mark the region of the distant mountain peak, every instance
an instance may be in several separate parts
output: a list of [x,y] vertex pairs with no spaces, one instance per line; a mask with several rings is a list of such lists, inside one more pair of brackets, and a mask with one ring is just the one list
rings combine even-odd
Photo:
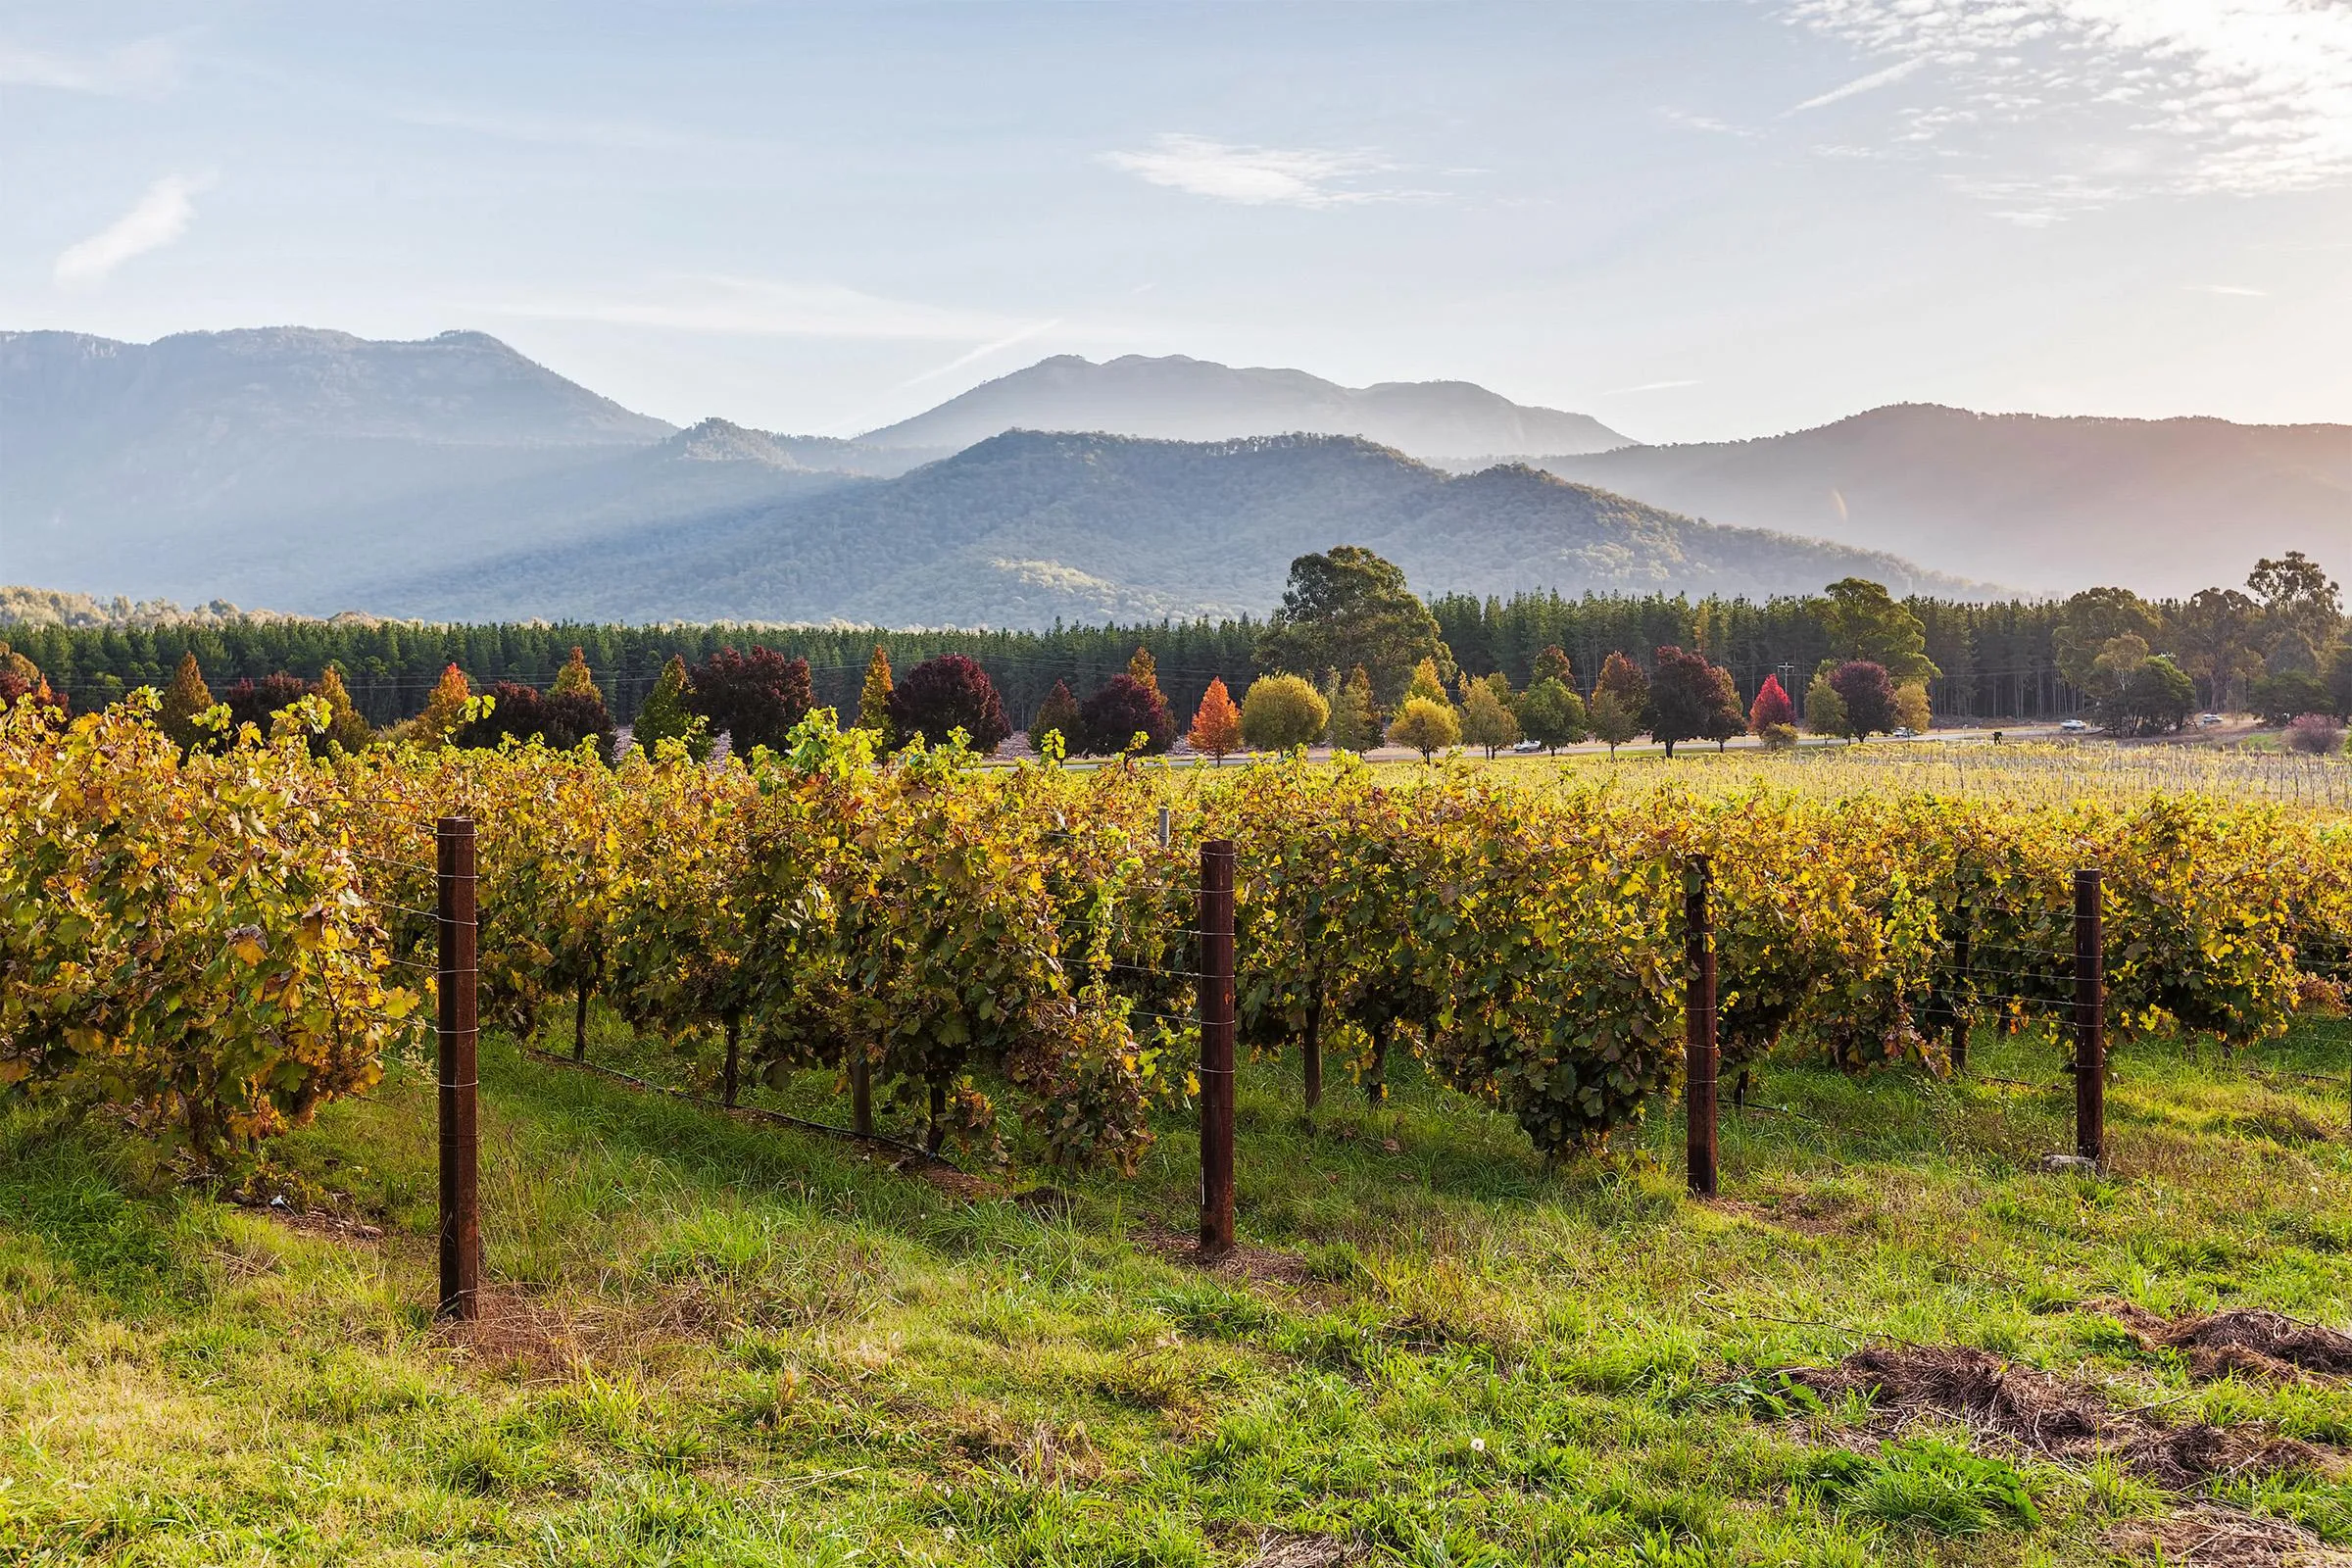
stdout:
[[1184,356],[1124,355],[1099,364],[1065,353],[996,378],[914,417],[859,437],[864,446],[963,448],[1011,428],[1090,432],[1200,443],[1294,432],[1360,436],[1422,460],[1601,451],[1631,444],[1626,437],[1583,414],[1523,406],[1465,381],[1391,382],[1353,389],[1291,368],[1236,368]]

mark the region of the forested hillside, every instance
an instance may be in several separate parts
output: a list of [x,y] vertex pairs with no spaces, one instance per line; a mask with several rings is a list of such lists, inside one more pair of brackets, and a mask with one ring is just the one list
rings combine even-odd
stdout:
[[892,481],[847,485],[802,500],[382,582],[369,607],[384,612],[457,620],[527,614],[597,619],[737,619],[1045,627],[1056,621],[1241,614],[1272,603],[1292,558],[1348,539],[1396,561],[1422,592],[1510,593],[1525,589],[1771,594],[1805,592],[1843,575],[1866,574],[1903,592],[1966,587],[1885,556],[1767,532],[1713,527],[1519,466],[1452,477],[1358,438],[1301,436],[1199,444],[1014,431]]

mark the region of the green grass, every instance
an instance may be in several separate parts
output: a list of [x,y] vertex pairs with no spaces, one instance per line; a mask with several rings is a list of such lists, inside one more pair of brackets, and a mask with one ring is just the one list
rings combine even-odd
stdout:
[[[1265,1531],[1340,1537],[1394,1564],[2099,1563],[2108,1524],[2179,1504],[2112,1465],[2079,1470],[1971,1447],[1961,1431],[1917,1426],[1882,1448],[1848,1430],[1864,1412],[1796,1397],[1775,1369],[1833,1360],[1874,1336],[1973,1345],[2109,1387],[2117,1400],[2352,1445],[2352,1389],[2187,1382],[2185,1368],[2071,1304],[2117,1294],[2167,1313],[2252,1302],[2340,1324],[2352,1315],[2352,1160],[2343,1095],[2159,1043],[2123,1048],[2110,1107],[2115,1168],[2099,1179],[2034,1172],[2033,1157],[2069,1143],[2065,1093],[1775,1065],[1761,1093],[1799,1115],[1725,1114],[1725,1205],[1682,1197],[1671,1110],[1599,1158],[1545,1168],[1508,1123],[1405,1074],[1390,1106],[1372,1113],[1343,1079],[1311,1133],[1297,1115],[1294,1064],[1258,1064],[1240,1085],[1243,1237],[1288,1258],[1292,1284],[1201,1273],[1158,1255],[1150,1238],[1194,1225],[1195,1141],[1172,1116],[1139,1179],[1061,1180],[1068,1208],[958,1199],[850,1145],[724,1118],[528,1059],[497,1038],[483,1048],[484,1208],[496,1321],[470,1348],[433,1327],[431,1084],[413,1067],[283,1144],[275,1163],[382,1225],[380,1242],[307,1233],[181,1187],[136,1143],[20,1116],[0,1124],[0,1561],[38,1563],[1224,1564],[1250,1562]],[[2308,1474],[2226,1484],[2221,1498],[2352,1543],[2352,1484]],[[600,1016],[596,1056],[679,1081],[710,1070],[711,1056],[629,1041]],[[1979,1036],[1977,1072],[2036,1082],[2057,1076],[2052,1044]],[[2341,1025],[2258,1052],[2266,1067],[2342,1073]],[[837,1118],[829,1082],[810,1075],[756,1099]]]

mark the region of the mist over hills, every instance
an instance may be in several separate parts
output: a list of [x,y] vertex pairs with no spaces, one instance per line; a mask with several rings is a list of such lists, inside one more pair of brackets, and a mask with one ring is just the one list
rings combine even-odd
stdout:
[[990,381],[920,415],[858,438],[865,446],[959,449],[1008,429],[1087,431],[1195,442],[1290,433],[1352,434],[1421,459],[1599,452],[1631,443],[1587,415],[1522,406],[1467,381],[1391,382],[1353,390],[1296,369],[1229,367],[1180,356],[1126,356],[1100,364],[1062,354]]
[[[854,439],[775,434],[710,418],[684,430],[618,406],[478,332],[401,343],[283,327],[181,334],[142,346],[68,332],[0,332],[0,582],[196,603],[217,599],[309,613],[703,615],[973,624],[1267,609],[1290,554],[1353,539],[1389,553],[1424,591],[1613,588],[1772,594],[1861,571],[1896,587],[1960,592],[1988,581],[2062,591],[2101,581],[2171,592],[2240,578],[2255,555],[2302,547],[2342,575],[2352,566],[2352,428],[1981,416],[1940,408],[1886,408],[1812,431],[1734,443],[1639,447],[1583,415],[1523,407],[1466,382],[1396,383],[1351,390],[1298,371],[1228,368],[1186,358],[1050,359]],[[1540,450],[1545,475],[1479,455]],[[1076,424],[1111,434],[1041,436]]]
[[1925,566],[2056,593],[2115,582],[2153,596],[2240,581],[2257,557],[2300,548],[2341,576],[2352,575],[2352,424],[2255,426],[2203,417],[2157,420],[1978,414],[1935,405],[1900,405],[1869,411],[1816,429],[1737,442],[1650,446],[1540,459],[1545,470],[1714,521],[1822,536],[1901,555]]
[[1341,541],[1365,544],[1399,564],[1419,590],[1501,593],[1540,583],[1567,591],[1683,587],[1694,592],[1805,593],[1845,574],[1867,573],[1900,591],[1965,591],[1958,580],[1922,575],[1894,558],[1808,540],[1702,524],[1519,466],[1454,477],[1358,437],[1294,435],[1203,444],[1016,430],[892,480],[858,480],[804,499],[553,550],[537,549],[378,586],[372,609],[427,618],[479,618],[496,613],[633,619],[758,619],[1043,627],[1054,621],[1262,612],[1278,599],[1292,558]]

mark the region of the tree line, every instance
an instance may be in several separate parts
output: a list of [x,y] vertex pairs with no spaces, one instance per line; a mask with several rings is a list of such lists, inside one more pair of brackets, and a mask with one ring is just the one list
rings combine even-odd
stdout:
[[[1434,657],[1446,701],[1463,703],[1458,676],[1500,676],[1515,691],[1541,684],[1536,662],[1547,648],[1566,656],[1563,690],[1590,707],[1612,656],[1652,676],[1664,649],[1694,655],[1728,673],[1737,702],[1750,707],[1770,679],[1809,721],[1820,672],[1843,662],[1879,662],[1945,717],[2039,719],[2086,712],[2121,729],[2174,728],[2195,710],[2253,710],[2272,720],[2352,712],[2352,669],[2338,586],[2300,553],[2259,562],[2242,588],[2211,588],[2182,600],[2148,600],[2121,588],[2095,588],[2063,600],[1974,603],[1871,592],[1871,613],[1903,633],[1889,664],[1885,628],[1858,628],[1855,591],[1838,584],[1816,596],[1767,598],[1523,594],[1507,600],[1452,595],[1422,602],[1378,556],[1345,545],[1295,564],[1290,595],[1273,617],[1003,631],[581,624],[428,625],[396,621],[257,619],[97,627],[21,624],[9,629],[15,660],[74,707],[102,706],[140,686],[167,687],[191,656],[214,686],[262,702],[335,675],[357,717],[379,729],[416,716],[453,664],[478,686],[552,690],[575,651],[595,672],[609,721],[629,723],[655,696],[673,658],[699,669],[723,653],[749,660],[758,652],[806,666],[809,703],[849,712],[860,707],[873,651],[900,669],[956,654],[984,669],[1008,726],[1078,736],[1069,708],[1122,676],[1139,647],[1154,661],[1153,689],[1170,714],[1194,713],[1216,683],[1229,701],[1261,674],[1298,674],[1332,707],[1358,663],[1376,687],[1358,706],[1387,721],[1421,657]],[[1391,644],[1428,633],[1429,651],[1403,659]],[[0,686],[29,679],[0,666]]]

